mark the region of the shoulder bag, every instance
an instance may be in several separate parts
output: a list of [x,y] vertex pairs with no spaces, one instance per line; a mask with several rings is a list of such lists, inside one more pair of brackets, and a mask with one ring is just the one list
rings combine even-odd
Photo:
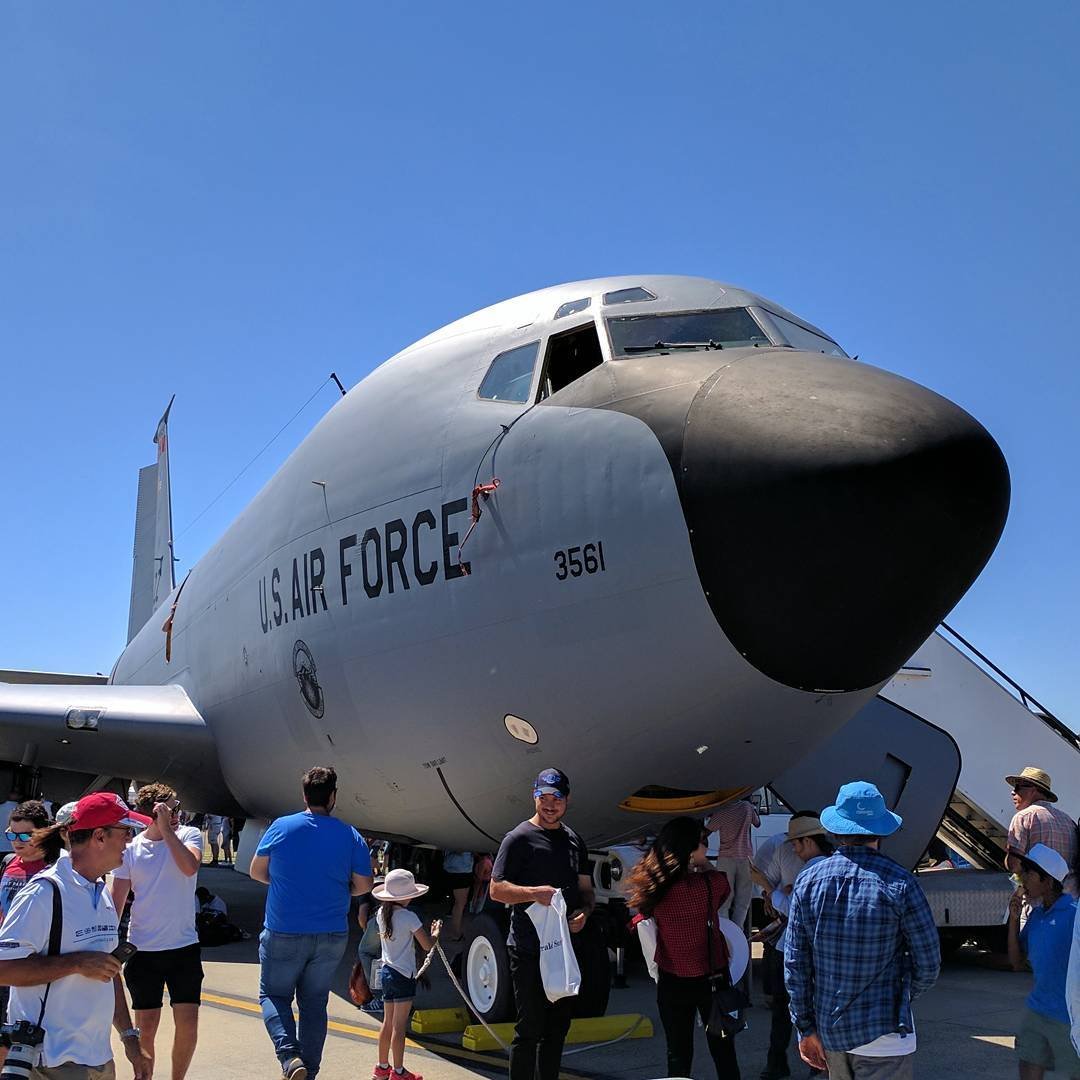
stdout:
[[717,915],[713,908],[710,877],[706,871],[707,909],[707,949],[708,953],[707,968],[711,994],[709,1015],[705,1026],[707,1035],[724,1038],[733,1036],[745,1029],[746,1023],[742,1018],[741,1012],[749,1003],[745,993],[732,983],[729,970],[726,966],[716,971],[713,967],[713,933],[720,933],[716,920]]

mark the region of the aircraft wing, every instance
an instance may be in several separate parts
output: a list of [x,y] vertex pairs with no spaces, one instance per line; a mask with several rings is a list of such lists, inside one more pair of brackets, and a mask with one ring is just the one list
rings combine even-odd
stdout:
[[0,758],[30,765],[129,778],[164,781],[181,792],[187,805],[213,807],[227,813],[231,799],[220,769],[215,742],[207,725],[183,688],[178,685],[149,686],[65,684],[0,683]]

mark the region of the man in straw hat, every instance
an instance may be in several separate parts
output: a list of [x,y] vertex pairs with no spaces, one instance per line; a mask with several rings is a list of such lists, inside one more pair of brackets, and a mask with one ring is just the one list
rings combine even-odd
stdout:
[[837,852],[800,872],[793,892],[785,948],[785,972],[793,1022],[798,1032],[800,1055],[812,1068],[827,1071],[832,1080],[908,1080],[914,1075],[913,1060],[916,1042],[911,1002],[934,985],[941,965],[938,934],[927,900],[912,874],[878,850],[880,839],[899,830],[903,819],[890,811],[875,784],[859,780],[840,787],[835,804],[822,810],[820,824],[838,840]]
[[[763,955],[763,980],[765,992],[771,997],[771,1019],[770,1040],[766,1066],[760,1074],[761,1080],[780,1080],[791,1075],[787,1057],[792,1028],[788,995],[784,983],[784,953],[786,938],[786,923],[790,910],[790,894],[793,888],[776,888],[769,898],[771,907],[781,918],[785,924],[778,937],[764,940]],[[785,841],[804,869],[831,854],[835,848],[821,824],[817,812],[802,809],[790,816]]]
[[1019,856],[1025,856],[1035,844],[1040,843],[1058,852],[1070,868],[1074,865],[1077,853],[1077,825],[1068,815],[1052,804],[1057,802],[1058,797],[1053,791],[1050,775],[1041,769],[1030,765],[1024,767],[1020,773],[1006,776],[1004,781],[1012,787],[1012,799],[1016,812],[1011,820],[1008,832],[1008,850],[1005,867],[1014,873],[1019,871]]

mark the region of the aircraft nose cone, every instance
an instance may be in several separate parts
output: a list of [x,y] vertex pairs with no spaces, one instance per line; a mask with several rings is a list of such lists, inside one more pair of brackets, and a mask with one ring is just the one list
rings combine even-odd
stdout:
[[992,553],[1005,522],[1009,499],[1009,473],[997,444],[977,421],[953,403],[908,380],[855,361],[779,349],[721,368],[702,387],[690,409],[683,442],[679,486],[697,567],[712,610],[729,640],[759,670],[784,684],[804,689],[840,691],[867,687],[894,675],[965,592]]

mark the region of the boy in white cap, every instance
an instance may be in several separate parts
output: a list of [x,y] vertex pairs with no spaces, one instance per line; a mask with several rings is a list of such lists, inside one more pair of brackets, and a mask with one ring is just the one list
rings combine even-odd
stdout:
[[[1041,1080],[1045,1070],[1054,1071],[1070,1077],[1080,1077],[1080,1060],[1070,1040],[1069,1014],[1066,998],[1066,978],[1078,900],[1063,892],[1063,882],[1070,869],[1060,853],[1039,842],[1018,859],[1021,885],[1010,899],[1008,921],[1008,951],[1013,970],[1022,971],[1029,963],[1034,974],[1034,986],[1026,1001],[1016,1042],[1021,1076],[1026,1080]],[[1021,909],[1026,899],[1033,906],[1022,930],[1019,925]]]

